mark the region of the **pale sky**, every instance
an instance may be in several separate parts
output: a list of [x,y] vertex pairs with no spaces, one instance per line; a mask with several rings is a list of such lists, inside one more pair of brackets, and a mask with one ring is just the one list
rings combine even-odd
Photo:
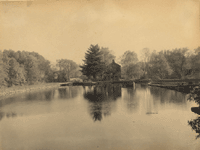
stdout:
[[199,20],[200,4],[199,0],[64,0],[33,0],[27,4],[26,0],[19,2],[6,2],[6,0],[1,0],[0,5],[0,50],[9,49],[16,50],[35,51],[42,55],[47,59],[54,62],[57,59],[71,59],[78,63],[82,63],[82,59],[84,59],[84,54],[91,44],[98,44],[102,47],[108,47],[118,57],[128,50],[135,51],[139,55],[142,49],[147,47],[151,50],[158,50],[187,47],[191,50],[200,46],[200,27]]

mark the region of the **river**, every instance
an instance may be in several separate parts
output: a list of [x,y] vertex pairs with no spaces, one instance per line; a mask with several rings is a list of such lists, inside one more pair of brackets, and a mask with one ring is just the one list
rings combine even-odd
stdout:
[[135,88],[131,87],[122,87],[121,85],[93,86],[89,87],[75,86],[71,86],[32,93],[20,94],[0,101],[0,149],[5,150],[96,150],[144,150],[148,149],[157,150],[200,150],[200,129],[197,127],[200,126],[200,120],[197,115],[191,111],[191,107],[198,106],[192,101],[188,101],[186,94],[167,89],[136,84]]

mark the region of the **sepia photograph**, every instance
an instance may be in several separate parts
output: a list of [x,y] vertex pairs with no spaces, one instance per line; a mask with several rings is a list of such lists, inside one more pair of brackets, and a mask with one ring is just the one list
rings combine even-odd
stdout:
[[0,0],[0,150],[200,150],[200,0]]

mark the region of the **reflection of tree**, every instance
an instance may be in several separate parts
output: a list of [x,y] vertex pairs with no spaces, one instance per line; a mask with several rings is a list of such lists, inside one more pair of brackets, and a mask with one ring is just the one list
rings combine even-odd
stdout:
[[89,102],[89,110],[90,114],[92,117],[94,121],[101,121],[102,119],[102,114],[105,116],[107,116],[111,114],[111,112],[112,106],[111,106],[113,101],[117,99],[119,97],[121,97],[121,86],[119,85],[113,85],[109,84],[107,85],[99,86],[95,86],[93,89],[85,90],[84,94],[84,98],[88,100]]
[[143,90],[144,89],[148,88],[148,85],[146,84],[140,84],[140,86]]
[[52,90],[46,90],[38,92],[23,93],[23,94],[16,95],[12,97],[9,97],[5,99],[0,100],[0,107],[4,106],[5,105],[10,104],[17,101],[25,101],[23,100],[30,101],[38,101],[36,100],[40,101],[44,100],[48,101],[54,99],[55,89],[50,89]]
[[188,125],[190,125],[195,132],[199,134],[196,136],[196,139],[200,138],[200,117],[196,118],[198,119],[194,119],[190,121],[188,121]]
[[0,112],[0,119],[1,121],[4,116],[6,114],[4,112]]
[[55,89],[51,90],[43,91],[39,92],[29,93],[26,95],[26,100],[30,101],[33,100],[52,100],[54,98],[55,90]]
[[172,90],[166,89],[167,88],[154,87],[150,87],[150,91],[153,96],[153,98],[154,96],[156,100],[157,99],[159,98],[161,102],[161,103],[165,103],[167,102],[169,103],[186,104],[185,95],[184,93],[183,95],[183,93]]
[[5,105],[13,103],[15,100],[20,99],[22,98],[19,96],[17,97],[10,97],[5,99],[1,99],[0,102],[0,107],[1,107]]
[[184,93],[183,93],[176,91],[173,90],[171,93],[170,102],[175,103],[180,103],[178,104],[183,103],[181,104],[186,103],[186,99],[185,98],[186,94]]
[[48,91],[44,92],[45,96],[45,99],[48,100],[52,100],[53,99],[55,94],[55,90],[50,90],[52,91]]
[[69,86],[64,88],[60,88],[58,89],[59,95],[59,97],[62,99],[67,99],[74,98],[78,95],[78,91],[77,87]]
[[17,116],[17,114],[13,112],[9,112],[5,113],[0,111],[0,121],[5,117],[9,118],[12,117],[12,118]]
[[138,105],[138,99],[136,97],[136,90],[135,90],[132,88],[126,88],[127,92],[127,94],[124,94],[124,98],[126,101],[128,110],[132,111],[136,109]]
[[94,102],[94,103],[90,105],[90,110],[92,117],[93,115],[93,120],[96,121],[101,121],[102,117],[102,103]]

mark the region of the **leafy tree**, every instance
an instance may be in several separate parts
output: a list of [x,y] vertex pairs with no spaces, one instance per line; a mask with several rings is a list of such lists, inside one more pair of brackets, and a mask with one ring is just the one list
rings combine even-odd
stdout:
[[133,51],[128,51],[130,50],[127,51],[122,55],[121,60],[122,67],[127,66],[131,64],[136,64],[138,62],[138,58],[136,53]]
[[102,58],[99,46],[97,45],[91,45],[90,48],[88,48],[87,52],[85,54],[85,58],[84,63],[81,67],[81,72],[88,77],[92,77],[91,76],[95,79],[96,79],[97,75],[102,75],[102,73],[105,68],[105,64],[106,63],[102,62]]
[[32,84],[38,81],[40,77],[40,73],[38,67],[37,59],[33,56],[32,55],[28,55],[26,59],[25,66],[24,66],[27,73],[26,78],[28,79],[26,79],[29,84]]
[[199,77],[200,69],[200,48],[199,46],[196,50],[195,48],[195,54],[192,55],[188,58],[191,65],[191,73],[193,77],[194,78],[198,78]]
[[[6,65],[7,65],[7,69],[9,70],[9,75],[8,73],[9,81],[7,81],[11,84],[21,84],[21,82],[18,83],[18,81],[20,76],[23,80],[24,76],[28,82],[29,83],[40,82],[44,82],[44,81],[48,82],[52,81],[51,79],[53,74],[51,69],[50,62],[47,60],[42,56],[35,52],[31,52],[21,51],[14,52],[13,50],[4,50],[3,55],[3,60]],[[13,71],[21,72],[20,75],[18,73],[18,78],[14,77],[12,73],[13,73]],[[10,62],[11,58],[13,60]],[[26,75],[21,75],[24,74]],[[12,78],[12,82],[11,80]]]
[[78,66],[74,61],[66,59],[59,59],[61,60],[57,60],[57,65],[60,69],[59,80],[62,81],[68,81],[71,79],[69,78],[75,76]]
[[25,78],[26,74],[23,66],[20,66],[18,62],[17,63],[16,59],[12,58],[9,60],[9,74],[8,72],[9,76],[9,82],[10,86],[15,85],[20,85],[18,84],[23,85],[21,84],[25,83],[26,78],[25,80]]
[[131,64],[128,66],[127,67],[125,71],[126,71],[125,74],[126,74],[126,78],[129,79],[139,79],[141,76],[143,72],[141,68],[139,63],[135,64]]
[[146,79],[146,75],[147,77],[150,73],[149,65],[148,64],[150,60],[151,54],[149,48],[143,48],[141,52],[142,56],[143,67],[144,67],[143,69],[144,75],[143,75]]
[[138,65],[137,66],[138,61],[137,54],[133,51],[129,51],[129,50],[127,51],[123,54],[121,58],[122,70],[122,74],[126,76],[124,77],[128,79],[136,78],[138,77],[141,72],[141,71]]
[[153,52],[150,58],[149,67],[150,71],[151,69],[151,75],[150,73],[151,78],[161,79],[168,78],[169,74],[170,76],[172,72],[172,70],[167,61],[162,52],[159,53]]
[[0,87],[5,86],[6,85],[6,81],[5,81],[7,74],[6,70],[5,65],[3,62],[3,54],[1,50],[0,52]]
[[165,56],[165,57],[167,60],[169,64],[173,71],[172,77],[173,75],[176,78],[183,79],[185,77],[185,73],[187,69],[187,59],[186,54],[188,50],[187,48],[182,48],[178,49],[173,49],[172,51],[168,51],[168,52]]
[[199,47],[195,49],[195,54],[199,54],[200,52],[200,45]]
[[103,63],[107,66],[111,63],[113,62],[111,61],[115,59],[115,56],[111,53],[113,52],[108,49],[110,48],[105,48],[103,46],[100,50],[101,55],[101,59]]

